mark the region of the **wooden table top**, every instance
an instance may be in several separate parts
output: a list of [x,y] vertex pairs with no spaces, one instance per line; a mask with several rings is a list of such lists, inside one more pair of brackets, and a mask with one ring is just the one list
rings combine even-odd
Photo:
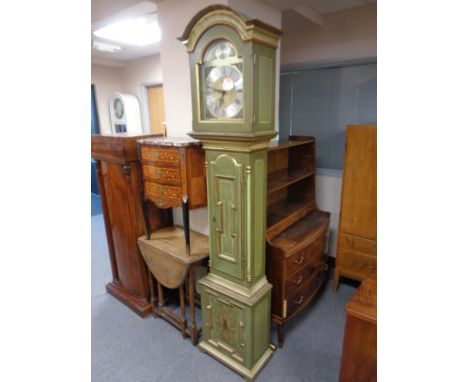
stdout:
[[150,240],[146,240],[144,235],[137,240],[141,243],[154,248],[158,251],[173,258],[181,262],[188,264],[196,262],[204,258],[209,256],[209,245],[208,236],[191,230],[190,233],[190,255],[186,255],[186,248],[183,228],[178,226],[173,226],[160,229],[153,232],[151,234]]
[[347,314],[354,316],[374,324],[377,324],[377,273],[374,269],[367,278],[363,281],[358,290],[347,304],[346,309]]

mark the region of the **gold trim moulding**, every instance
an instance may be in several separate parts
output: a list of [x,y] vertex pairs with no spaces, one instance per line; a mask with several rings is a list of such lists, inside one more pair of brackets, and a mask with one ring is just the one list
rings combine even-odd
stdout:
[[272,286],[267,280],[265,276],[263,277],[249,289],[240,286],[227,280],[215,275],[212,273],[208,273],[208,275],[199,280],[199,283],[206,287],[216,291],[242,303],[248,306],[253,306],[265,296],[265,294],[269,292]]
[[201,141],[204,149],[208,149],[221,151],[238,152],[251,152],[263,150],[267,150],[271,140],[277,135],[277,131],[270,131],[252,134],[244,133],[229,133],[195,132],[193,131],[187,134]]

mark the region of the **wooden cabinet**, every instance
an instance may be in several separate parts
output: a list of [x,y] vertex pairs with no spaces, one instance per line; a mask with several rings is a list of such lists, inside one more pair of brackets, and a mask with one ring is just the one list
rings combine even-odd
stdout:
[[267,248],[266,271],[268,280],[273,284],[272,299],[272,319],[277,325],[279,347],[283,345],[283,325],[302,310],[314,297],[325,279],[326,273],[326,257],[324,253],[327,232],[330,219],[330,213],[318,210],[315,200],[315,139],[311,137],[292,137],[288,141],[271,144],[268,153],[267,230]]
[[372,271],[367,279],[364,280],[358,290],[347,305],[346,310],[346,322],[341,362],[340,377],[339,382],[346,382],[350,381],[361,382],[373,382],[377,381],[377,280],[376,271]]
[[377,213],[376,209],[377,195],[377,130],[375,126],[352,125],[347,128],[342,190],[340,220],[338,234],[336,265],[334,280],[334,290],[336,291],[341,275],[360,281],[367,277],[369,273],[377,267]]
[[[120,133],[111,135],[94,135],[91,140],[92,148],[92,156],[96,161],[98,184],[102,207],[113,279],[106,286],[106,290],[141,316],[144,317],[151,312],[149,284],[146,265],[139,252],[137,245],[137,238],[145,232],[145,227],[140,197],[141,183],[141,170],[138,158],[137,139],[145,137],[141,135],[124,134]],[[163,211],[151,207],[148,212],[148,220],[152,230],[171,224],[172,216],[169,211]]]

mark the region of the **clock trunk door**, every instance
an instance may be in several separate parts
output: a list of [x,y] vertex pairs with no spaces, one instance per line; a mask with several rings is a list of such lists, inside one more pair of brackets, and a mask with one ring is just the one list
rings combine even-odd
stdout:
[[237,162],[234,158],[226,154],[218,155],[215,160],[209,162],[208,171],[209,184],[208,191],[213,194],[209,196],[210,204],[210,217],[212,224],[210,225],[211,267],[211,271],[216,273],[221,272],[243,281],[243,269],[241,228],[242,214],[242,170],[243,166]]

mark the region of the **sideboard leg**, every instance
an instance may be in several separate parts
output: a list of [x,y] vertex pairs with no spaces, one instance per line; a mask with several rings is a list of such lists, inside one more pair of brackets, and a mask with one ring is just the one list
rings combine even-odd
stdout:
[[284,339],[284,332],[283,325],[281,324],[276,324],[277,330],[278,343],[278,347],[282,348],[283,347]]
[[333,292],[336,292],[338,288],[339,284],[340,275],[339,268],[335,267],[334,273],[333,286]]

